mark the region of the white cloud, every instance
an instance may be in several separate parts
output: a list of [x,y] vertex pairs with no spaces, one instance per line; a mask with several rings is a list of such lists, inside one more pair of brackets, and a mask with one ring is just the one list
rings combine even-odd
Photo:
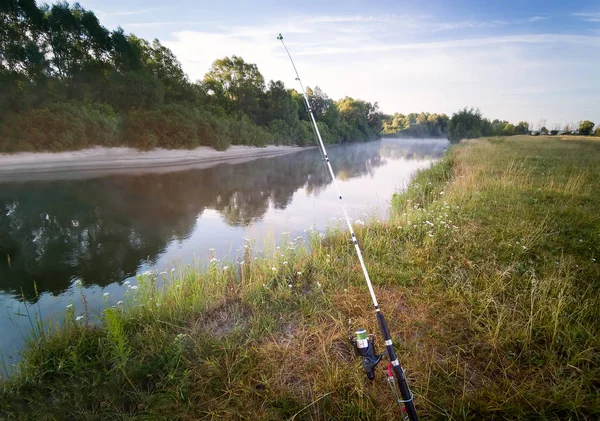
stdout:
[[548,19],[550,17],[546,16],[532,16],[525,21],[528,22],[536,22]]
[[130,16],[149,13],[165,9],[162,7],[155,7],[153,8],[139,9],[135,10],[131,10],[127,11],[127,10],[111,12],[107,12],[100,10],[96,9],[95,12],[96,15],[102,18],[104,17],[125,16]]
[[[414,42],[426,37],[433,27],[443,26],[425,17],[413,18],[391,15],[387,17],[355,16],[328,16],[302,17],[283,22],[243,27],[221,26],[211,30],[174,32],[166,45],[173,50],[192,80],[201,79],[215,59],[236,54],[257,65],[266,79],[283,80],[287,87],[298,88],[291,65],[276,36],[281,31],[306,86],[320,85],[330,97],[337,99],[347,95],[370,101],[378,101],[384,112],[406,112],[425,111],[450,113],[467,105],[480,107],[483,113],[491,118],[536,121],[543,117],[550,122],[563,122],[596,117],[591,114],[600,108],[600,81],[595,75],[600,59],[589,55],[590,47],[600,47],[600,37],[564,34],[524,34],[469,38],[463,29],[460,38]],[[409,27],[392,22],[411,22]]]
[[600,22],[600,12],[596,12],[592,13],[573,13],[572,15],[580,18],[585,21],[592,22]]

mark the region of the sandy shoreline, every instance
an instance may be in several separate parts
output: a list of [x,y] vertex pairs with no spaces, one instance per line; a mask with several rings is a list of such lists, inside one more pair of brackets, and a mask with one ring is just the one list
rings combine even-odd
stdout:
[[229,148],[225,151],[220,151],[207,147],[202,147],[191,150],[175,150],[157,149],[150,151],[139,151],[135,149],[122,147],[116,148],[105,148],[99,147],[78,151],[54,153],[34,153],[0,154],[0,181],[26,181],[31,180],[87,178],[115,174],[131,174],[178,171],[184,169],[202,169],[222,163],[239,163],[257,159],[292,153],[308,149],[292,146],[269,146],[262,148],[237,145]]

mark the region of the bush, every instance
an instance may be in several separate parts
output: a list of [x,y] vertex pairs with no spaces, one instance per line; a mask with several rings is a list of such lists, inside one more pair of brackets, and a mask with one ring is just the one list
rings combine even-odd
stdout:
[[206,110],[182,105],[171,104],[162,106],[153,110],[134,110],[129,113],[123,142],[134,147],[146,150],[161,146],[168,149],[185,148],[190,149],[200,146],[208,146],[220,150],[225,150],[231,144],[232,132],[228,119],[219,118]]
[[127,118],[124,142],[129,145],[145,150],[151,149],[159,146],[167,148],[192,148],[198,145],[198,137],[196,124],[193,111],[181,105],[168,105],[152,110],[135,109],[129,113]]
[[285,121],[280,119],[277,119],[270,122],[268,126],[268,132],[272,135],[274,143],[277,145],[283,144],[284,145],[290,145],[295,144],[295,136],[294,129],[288,125]]
[[232,141],[231,143],[235,145],[244,145],[261,147],[273,142],[273,136],[265,128],[258,126],[251,122],[248,116],[244,114],[242,114],[237,117],[233,117],[229,119],[230,134]]
[[27,151],[56,151],[75,150],[93,146],[113,146],[117,144],[120,119],[108,105],[102,104],[89,105],[78,103],[54,103],[42,108],[30,110],[24,114],[9,113],[5,118],[0,139],[0,151],[6,152]]

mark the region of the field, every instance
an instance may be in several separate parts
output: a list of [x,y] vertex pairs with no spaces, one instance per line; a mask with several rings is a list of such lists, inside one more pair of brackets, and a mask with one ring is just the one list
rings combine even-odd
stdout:
[[[455,146],[434,167],[418,174],[406,192],[393,196],[393,216],[385,222],[370,221],[355,228],[383,311],[386,315],[422,419],[489,420],[517,419],[591,420],[600,418],[600,143],[598,139],[515,136],[467,141]],[[361,326],[376,334],[379,348],[383,348],[369,297],[351,242],[342,225],[330,229],[324,238],[313,232],[309,248],[303,239],[283,238],[271,256],[262,257],[251,239],[237,262],[213,262],[207,271],[182,266],[169,273],[142,275],[123,304],[105,310],[100,328],[66,310],[64,327],[49,327],[31,339],[17,374],[2,383],[0,418],[40,420],[128,420],[132,419],[205,420],[385,420],[395,418],[398,409],[383,376],[384,364],[379,365],[376,380],[369,383],[348,341],[348,335]],[[171,281],[165,290],[154,287],[160,276]]]

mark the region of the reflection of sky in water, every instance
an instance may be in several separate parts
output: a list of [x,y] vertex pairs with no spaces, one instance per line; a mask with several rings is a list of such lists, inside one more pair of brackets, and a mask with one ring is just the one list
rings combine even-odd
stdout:
[[[283,232],[289,232],[292,237],[300,235],[309,227],[322,231],[336,218],[343,217],[334,187],[324,176],[325,170],[318,160],[318,153],[304,151],[297,154],[240,164],[246,169],[236,172],[237,165],[215,168],[196,173],[183,173],[160,177],[149,183],[166,184],[166,194],[175,192],[173,208],[166,207],[166,212],[176,212],[180,219],[166,221],[164,204],[148,211],[151,216],[141,215],[138,222],[134,215],[118,213],[132,210],[115,205],[104,211],[102,223],[118,221],[121,226],[135,222],[146,236],[153,240],[162,238],[165,245],[159,247],[160,253],[137,263],[138,273],[148,270],[169,271],[175,265],[206,261],[210,248],[215,248],[218,258],[234,260],[245,236],[257,239],[257,248],[261,248],[261,239],[270,238],[280,239]],[[428,166],[443,153],[447,143],[440,141],[385,140],[367,145],[331,147],[329,152],[342,196],[352,219],[385,218],[392,194],[405,187],[414,172]],[[12,294],[0,292],[0,348],[9,367],[17,358],[6,359],[14,355],[31,329],[28,317],[16,315],[25,313],[25,305],[13,297],[19,283],[9,287]],[[83,311],[78,290],[72,286],[68,288],[47,286],[46,292],[42,291],[36,303],[28,305],[31,315],[41,312],[44,317],[59,314],[72,300],[78,314]],[[108,292],[107,302],[112,305],[122,298],[125,278],[108,280],[103,285],[90,285],[84,277],[84,290],[93,319],[104,305],[103,293]],[[262,192],[266,188],[265,183],[277,184],[264,199],[240,180],[226,180],[231,177],[247,176],[255,171],[265,171],[256,179]],[[94,181],[94,194],[101,193],[103,188],[110,189],[141,187],[136,180],[112,184],[108,181]],[[86,246],[81,243],[78,250],[69,251],[76,274],[81,263],[76,259]],[[230,225],[227,221],[236,221],[236,217],[249,217],[253,222],[248,225]],[[173,232],[182,232],[181,221],[189,225],[177,239],[163,238]],[[182,186],[191,176],[201,181],[191,189]],[[59,193],[59,200],[71,200],[69,187],[66,193]],[[219,190],[214,190],[214,185],[224,186],[227,190],[223,199]],[[53,191],[54,185],[49,181],[42,191]],[[19,211],[9,200],[11,216]],[[75,184],[75,189],[86,190],[87,184]],[[109,200],[119,193],[110,191],[105,195]],[[0,279],[2,290],[6,291],[7,280]],[[185,221],[190,212],[195,212],[195,219]],[[102,265],[102,260],[84,263]],[[156,203],[153,195],[146,206]],[[47,208],[41,202],[39,214]],[[144,191],[134,190],[134,194],[143,195]],[[23,184],[21,190],[26,190],[29,184]],[[103,248],[111,248],[108,240]],[[64,272],[56,271],[58,277]],[[230,200],[222,205],[221,200]]]
[[[237,250],[243,246],[243,237],[248,236],[252,238],[278,237],[282,232],[290,232],[291,236],[301,235],[309,227],[324,230],[334,217],[342,218],[343,216],[334,186],[330,183],[325,189],[310,193],[304,188],[297,190],[292,197],[291,204],[285,209],[276,209],[271,206],[261,220],[248,227],[229,226],[219,213],[213,210],[207,210],[197,219],[193,234],[184,242],[172,242],[156,264],[157,270],[165,270],[178,262],[188,262],[195,257],[201,259],[207,256],[210,248],[215,248],[219,258],[235,258]],[[365,219],[365,212],[368,218],[377,217],[382,218],[386,216],[392,194],[404,187],[411,174],[420,169],[428,167],[433,160],[408,160],[401,158],[397,160],[388,160],[386,165],[376,168],[373,174],[349,179],[345,181],[338,180],[338,184],[348,211],[353,219]]]

